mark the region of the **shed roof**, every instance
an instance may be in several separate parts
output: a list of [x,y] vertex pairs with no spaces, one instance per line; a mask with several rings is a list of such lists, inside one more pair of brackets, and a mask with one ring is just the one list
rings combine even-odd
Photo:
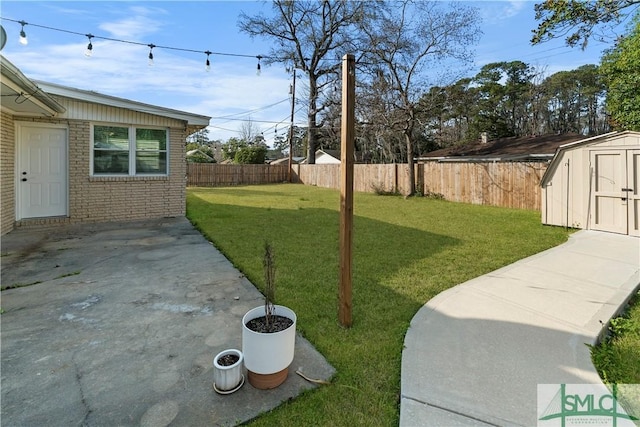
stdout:
[[492,161],[505,160],[539,159],[551,158],[559,146],[586,138],[582,135],[571,133],[570,134],[515,137],[502,138],[483,143],[479,141],[460,146],[453,146],[433,151],[421,156],[419,160],[437,160],[441,161],[452,160],[488,160]]
[[623,135],[635,132],[625,131],[623,132],[612,132],[588,138],[584,138],[580,140],[561,145],[557,149],[552,159],[541,180],[540,185],[544,187],[553,176],[554,172],[562,158],[562,154],[566,151],[588,145],[594,144],[600,142],[605,139],[615,135]]

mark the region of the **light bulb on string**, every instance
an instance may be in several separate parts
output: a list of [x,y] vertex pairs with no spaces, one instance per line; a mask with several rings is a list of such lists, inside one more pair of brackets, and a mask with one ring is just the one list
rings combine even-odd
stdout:
[[261,74],[261,66],[260,62],[263,56],[259,55],[255,57],[258,59],[256,74],[258,76],[262,75]]
[[91,40],[94,36],[91,34],[86,34],[86,35],[89,40],[85,53],[86,58],[87,57],[91,57],[92,56],[93,46]]
[[148,65],[153,67],[154,63],[153,48],[156,47],[154,44],[148,44],[148,46],[150,49],[148,57]]
[[212,52],[208,51],[203,52],[207,55],[205,66],[205,69],[208,73],[210,71],[211,67],[209,56],[210,56]]
[[19,21],[22,27],[21,28],[19,40],[19,43],[23,45],[27,45],[28,44],[28,40],[26,34],[24,30],[24,26],[28,24],[27,22],[23,21]]

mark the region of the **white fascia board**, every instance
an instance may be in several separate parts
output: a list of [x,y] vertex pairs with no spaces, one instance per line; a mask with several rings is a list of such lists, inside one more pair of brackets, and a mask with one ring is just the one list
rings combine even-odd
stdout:
[[88,102],[94,103],[136,111],[155,115],[159,116],[168,117],[187,122],[191,126],[198,126],[205,127],[209,125],[210,117],[153,105],[102,94],[97,92],[68,87],[56,84],[40,81],[36,81],[39,87],[44,91],[50,94]]
[[32,102],[43,108],[47,114],[53,116],[57,113],[62,113],[66,111],[65,108],[38,87],[35,83],[27,77],[14,65],[8,60],[4,56],[0,55],[1,67],[1,74],[3,78],[2,83],[9,87],[17,93],[24,92],[29,96]]
[[558,146],[558,150],[570,148],[574,146],[579,145],[590,143],[591,143],[599,139],[603,139],[608,137],[620,133],[616,131],[612,131],[614,132],[611,132],[583,139],[569,143]]

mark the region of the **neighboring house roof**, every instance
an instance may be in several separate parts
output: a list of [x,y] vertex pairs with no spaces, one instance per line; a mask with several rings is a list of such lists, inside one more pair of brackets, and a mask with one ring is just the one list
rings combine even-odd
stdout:
[[341,160],[341,151],[339,150],[322,150],[322,149],[316,151],[316,158],[320,155],[327,155],[334,158],[338,160]]
[[64,107],[37,86],[34,82],[29,79],[14,65],[3,56],[0,55],[1,80],[0,91],[2,98],[1,104],[3,109],[7,109],[14,113],[18,113],[22,115],[39,116],[53,116],[66,111]]
[[516,137],[501,138],[484,143],[480,141],[460,146],[454,146],[432,151],[422,156],[417,160],[428,161],[486,161],[509,160],[546,160],[551,159],[559,146],[586,138],[582,135],[571,133],[571,134]]
[[192,133],[209,125],[210,117],[178,110],[167,108],[102,94],[94,91],[84,90],[46,82],[35,80],[34,82],[45,92],[49,94],[94,103],[121,108],[154,115],[171,118],[183,121],[187,123],[188,132]]
[[633,133],[637,134],[637,132],[628,131],[622,132],[614,132],[616,131],[588,138],[584,138],[580,140],[561,145],[557,149],[554,156],[542,177],[540,185],[544,187],[552,177],[554,172],[562,158],[562,153],[568,150],[576,148],[585,145],[593,144],[615,135],[623,136],[624,135]]
[[[284,164],[288,164],[289,160],[289,157],[282,157],[284,158],[277,159],[270,162],[269,164],[273,165]],[[300,163],[303,159],[304,161],[304,157],[300,157],[294,156],[292,158],[292,163],[295,164]]]
[[[316,162],[320,157],[327,156],[332,159],[337,160],[336,164],[341,161],[341,150],[320,149],[315,151],[316,157]],[[359,152],[354,152],[354,159],[356,163],[364,163],[365,161],[364,157],[366,157],[365,153]],[[306,163],[306,159],[299,162],[304,164]]]
[[201,156],[212,162],[214,161],[214,158],[205,153],[199,149],[195,149],[186,152],[186,157],[190,157],[196,155]]

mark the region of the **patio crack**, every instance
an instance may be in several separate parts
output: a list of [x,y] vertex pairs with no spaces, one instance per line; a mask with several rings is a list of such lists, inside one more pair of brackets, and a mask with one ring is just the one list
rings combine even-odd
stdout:
[[92,412],[93,412],[88,403],[85,395],[84,390],[82,383],[82,379],[83,375],[78,365],[75,360],[76,353],[72,357],[73,367],[74,365],[75,378],[79,393],[81,402],[85,410],[84,416],[80,424],[82,426],[86,426],[88,425],[87,421]]

